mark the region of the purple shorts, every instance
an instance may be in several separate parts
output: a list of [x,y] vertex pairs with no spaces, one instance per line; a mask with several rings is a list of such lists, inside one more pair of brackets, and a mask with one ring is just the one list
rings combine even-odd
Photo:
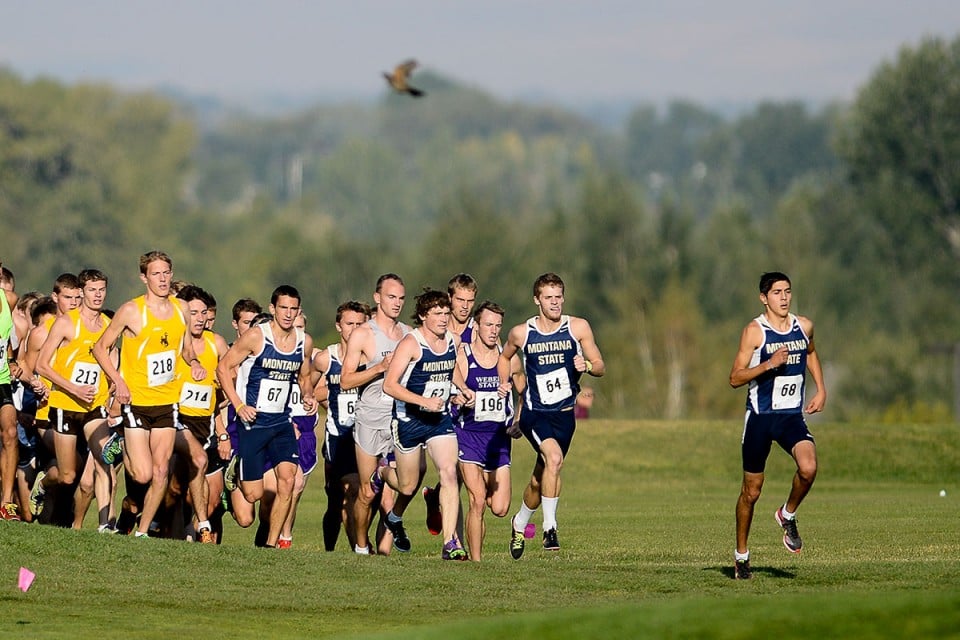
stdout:
[[311,416],[296,416],[292,418],[293,422],[300,433],[300,438],[298,439],[299,451],[299,464],[305,475],[311,473],[316,466],[318,461],[316,428],[317,418],[316,414]]
[[455,430],[458,442],[459,454],[459,461],[463,463],[480,465],[485,472],[492,472],[501,467],[510,466],[512,440],[502,429],[495,432],[466,430],[455,425]]

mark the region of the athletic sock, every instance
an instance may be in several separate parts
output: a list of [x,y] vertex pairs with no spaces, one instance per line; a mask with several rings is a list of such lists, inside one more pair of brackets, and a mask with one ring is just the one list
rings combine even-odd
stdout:
[[556,515],[559,497],[542,497],[543,517],[543,528],[545,532],[557,528]]
[[212,528],[209,520],[206,520],[198,522],[197,531],[201,530],[205,528],[209,530],[213,529]]
[[387,520],[392,523],[402,522],[402,517],[397,516],[392,509],[387,513]]
[[741,554],[741,553],[735,550],[735,562],[745,561],[749,560],[750,555],[749,550],[746,552]]
[[522,532],[525,530],[526,526],[536,511],[536,509],[531,509],[522,500],[520,509],[513,519],[513,527],[515,531]]
[[796,512],[788,512],[785,502],[781,509],[781,514],[785,520],[791,520],[795,519]]
[[370,555],[370,552],[368,547],[362,547],[358,545],[355,545],[355,553],[361,555]]

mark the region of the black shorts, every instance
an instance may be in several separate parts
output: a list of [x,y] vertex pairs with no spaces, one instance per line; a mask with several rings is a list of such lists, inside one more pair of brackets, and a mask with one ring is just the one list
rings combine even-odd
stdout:
[[324,440],[322,448],[322,453],[325,461],[329,466],[331,478],[339,480],[348,475],[358,473],[355,445],[352,435],[352,429],[343,434],[335,436],[324,430]]
[[219,454],[218,444],[219,442],[215,433],[209,437],[205,443],[204,449],[207,455],[208,461],[207,470],[205,475],[209,476],[221,472],[227,468],[230,459],[226,460],[222,459]]
[[207,444],[213,432],[213,424],[214,418],[212,415],[208,416],[187,416],[179,413],[178,420],[178,430],[189,431],[202,446]]
[[528,439],[539,454],[541,443],[548,439],[554,439],[560,447],[564,458],[567,455],[575,432],[575,415],[572,409],[564,411],[537,411],[524,408],[520,416],[519,426],[521,433]]
[[[33,431],[36,435],[35,455],[36,459],[35,468],[39,470],[47,470],[56,464],[55,452],[52,450],[53,444],[52,436],[45,442],[42,435],[48,430],[52,428],[49,420],[43,419],[35,419],[33,422]],[[28,430],[28,436],[30,431]]]
[[805,441],[815,442],[807,427],[801,412],[757,414],[747,410],[742,440],[742,452],[743,470],[748,473],[763,473],[773,441],[777,443],[783,450],[792,455],[793,448],[800,442]]
[[15,406],[13,395],[13,388],[11,383],[5,383],[0,385],[0,407],[6,405]]
[[80,412],[51,407],[50,412],[51,424],[57,434],[75,436],[84,438],[84,427],[92,421],[105,419],[108,416],[104,407],[98,407],[86,412]]
[[176,428],[177,415],[177,405],[146,406],[130,405],[123,405],[124,428],[138,428],[146,430],[165,428]]

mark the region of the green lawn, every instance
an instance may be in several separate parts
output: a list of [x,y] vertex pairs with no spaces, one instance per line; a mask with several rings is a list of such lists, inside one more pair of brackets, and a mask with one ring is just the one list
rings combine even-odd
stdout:
[[[733,510],[739,486],[739,426],[738,422],[621,422],[595,420],[582,422],[564,473],[564,490],[559,511],[561,552],[547,554],[534,539],[519,562],[507,553],[508,521],[488,517],[488,540],[483,564],[440,562],[438,541],[423,526],[423,501],[416,500],[406,515],[414,551],[401,556],[362,558],[349,553],[343,541],[335,553],[321,551],[322,478],[314,478],[301,507],[292,551],[252,549],[252,533],[228,524],[224,545],[216,549],[182,542],[99,535],[92,529],[76,532],[0,521],[0,637],[56,638],[119,637],[156,638],[186,637],[569,638],[654,637],[690,638],[809,637],[960,637],[960,428],[956,425],[814,425],[821,461],[817,485],[797,516],[806,547],[798,558],[784,550],[772,513],[785,497],[792,470],[790,459],[778,449],[772,453],[751,539],[753,582],[732,581]],[[513,507],[532,461],[528,445],[517,442]],[[37,572],[36,584],[24,595],[15,586],[20,565]]]

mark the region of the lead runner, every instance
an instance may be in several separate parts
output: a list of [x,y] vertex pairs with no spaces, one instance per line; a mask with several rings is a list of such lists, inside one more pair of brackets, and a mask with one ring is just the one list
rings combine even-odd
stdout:
[[524,491],[520,509],[512,520],[510,551],[513,559],[520,559],[524,550],[524,529],[541,502],[543,506],[543,548],[552,551],[559,550],[556,516],[560,492],[560,471],[575,432],[574,405],[583,372],[599,378],[604,374],[605,368],[601,353],[595,342],[592,328],[586,319],[562,314],[565,288],[563,281],[556,273],[546,273],[537,278],[533,286],[534,302],[540,311],[537,315],[511,329],[498,362],[498,374],[502,386],[511,380],[511,358],[519,351],[527,383],[519,419],[519,429],[531,443],[538,455],[530,481]]

